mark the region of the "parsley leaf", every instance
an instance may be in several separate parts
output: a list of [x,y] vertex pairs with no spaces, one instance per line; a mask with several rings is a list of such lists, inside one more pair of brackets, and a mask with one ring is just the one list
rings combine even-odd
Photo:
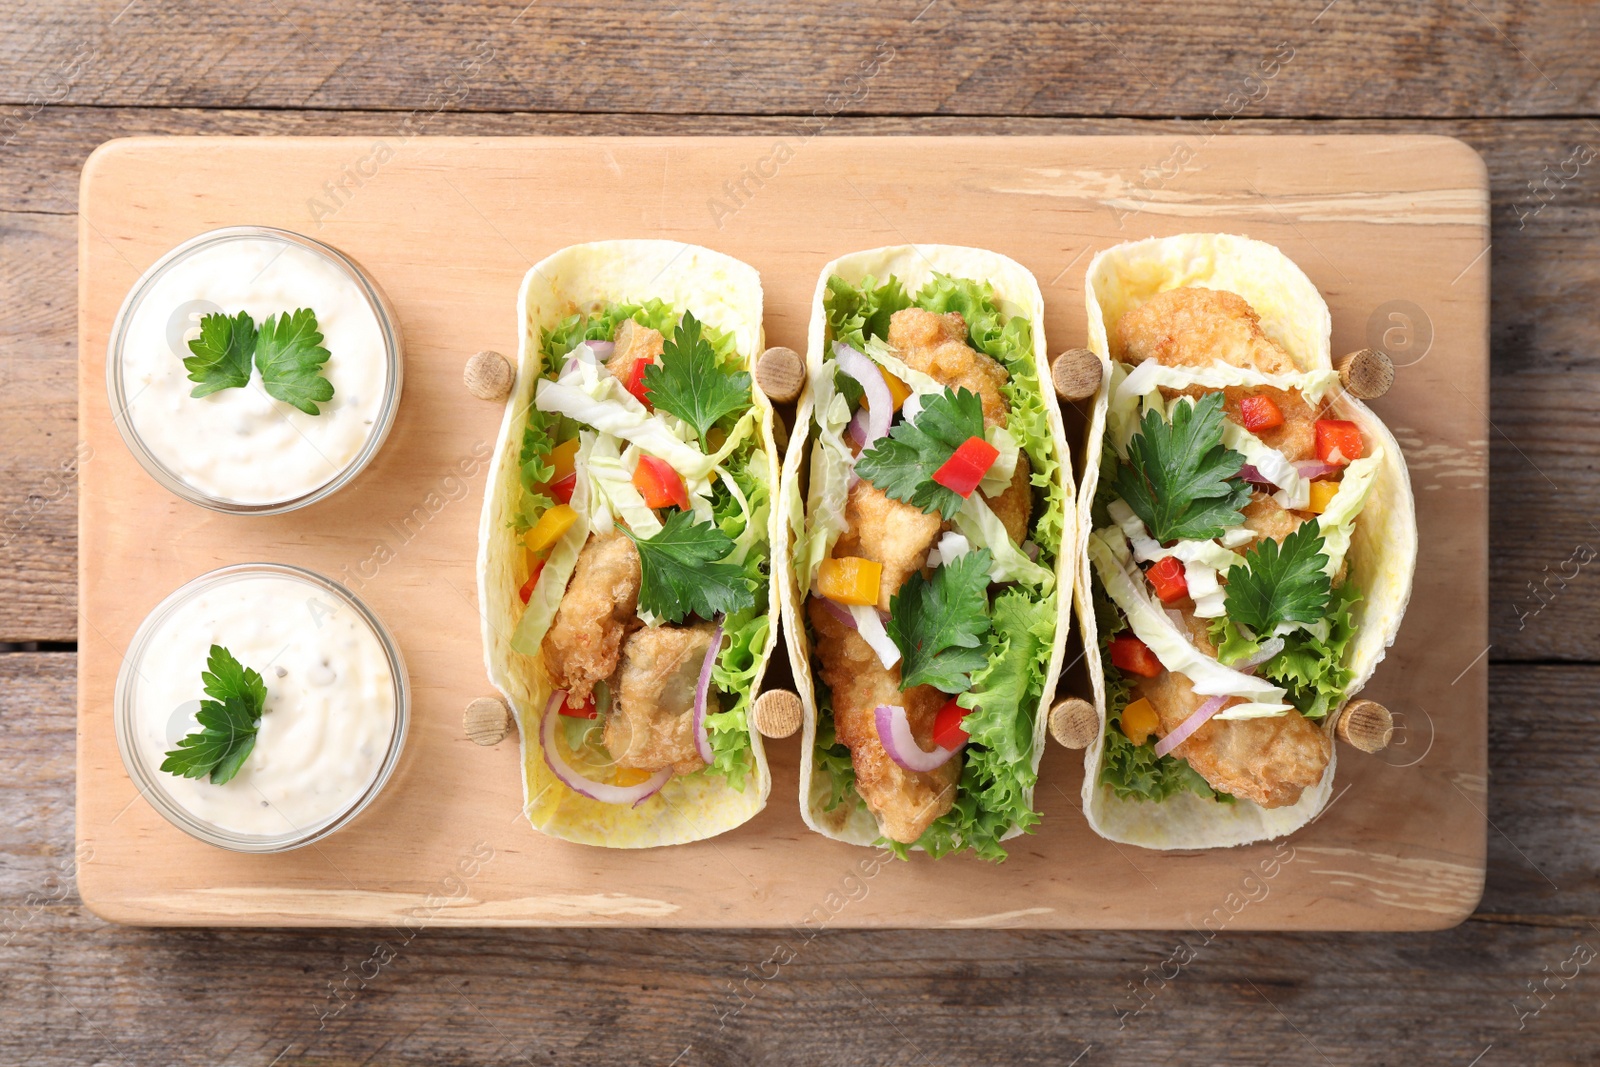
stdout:
[[719,365],[713,345],[703,338],[701,325],[690,312],[685,312],[672,337],[664,342],[664,350],[659,362],[648,365],[644,373],[644,384],[648,397],[656,408],[678,417],[694,427],[703,447],[709,428],[729,413],[749,408],[751,401],[751,375],[744,371],[726,371]]
[[215,644],[210,647],[206,671],[202,673],[204,692],[213,699],[202,701],[196,717],[201,728],[180,739],[175,749],[166,753],[160,770],[196,780],[209,774],[212,784],[224,784],[234,777],[253,748],[267,695],[265,683],[257,671],[242,666],[228,649]]
[[928,514],[938,512],[946,520],[952,519],[966,501],[960,494],[931,480],[933,475],[967,439],[984,435],[982,403],[977,394],[965,389],[952,390],[947,387],[942,393],[927,397],[914,420],[902,419],[891,431],[859,456],[854,470],[864,479],[894,499],[912,504]]
[[252,355],[256,346],[257,330],[249,313],[242,311],[233,319],[222,313],[207,314],[201,318],[201,335],[187,343],[194,355],[182,359],[190,380],[198,383],[191,393],[191,397],[199,398],[224,389],[245,386],[250,379]]
[[301,308],[291,313],[285,312],[275,318],[270,316],[261,323],[255,346],[255,364],[261,373],[265,390],[273,398],[288,403],[309,415],[320,414],[316,403],[329,401],[334,394],[333,384],[320,374],[331,353],[322,345],[323,336],[319,330],[315,314],[310,308]]
[[1235,481],[1245,458],[1222,444],[1223,393],[1207,393],[1196,404],[1179,403],[1175,408],[1170,425],[1157,409],[1144,414],[1140,431],[1128,444],[1128,462],[1118,469],[1115,488],[1160,543],[1179,539],[1205,540],[1220,536],[1226,528],[1244,521],[1239,509],[1249,502],[1252,489],[1245,483]]
[[634,541],[641,563],[641,586],[638,601],[641,608],[671,623],[678,623],[691,614],[707,619],[748,608],[754,605],[754,595],[739,566],[722,561],[734,550],[734,542],[712,523],[696,523],[691,512],[673,511],[660,531],[649,538],[640,538],[623,526],[618,527]]
[[1257,635],[1267,635],[1282,622],[1317,623],[1328,609],[1331,582],[1325,571],[1327,560],[1323,552],[1324,540],[1315,523],[1304,523],[1279,544],[1271,538],[1265,538],[1245,553],[1245,566],[1235,565],[1228,571],[1225,604],[1229,619],[1250,628]]
[[987,549],[976,549],[934,570],[931,581],[914,571],[891,601],[887,633],[902,654],[901,689],[928,683],[947,693],[965,692],[970,686],[970,672],[984,667],[989,659],[980,639],[990,630],[991,622],[987,594],[991,556]]

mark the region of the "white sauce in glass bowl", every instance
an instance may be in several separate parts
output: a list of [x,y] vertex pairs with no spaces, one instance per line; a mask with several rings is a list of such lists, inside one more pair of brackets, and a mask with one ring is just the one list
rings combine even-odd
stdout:
[[[377,426],[390,380],[383,329],[364,291],[342,263],[286,239],[243,235],[206,243],[168,265],[133,308],[122,340],[121,373],[129,424],[153,457],[183,482],[207,496],[236,504],[264,505],[297,499],[334,479],[352,463]],[[321,369],[335,391],[314,417],[266,394],[257,369],[248,384],[196,398],[184,363],[203,314],[248,312],[259,327],[265,319],[301,308],[313,309],[330,358]]]
[[[171,801],[201,821],[233,834],[276,836],[308,832],[345,812],[377,778],[391,747],[397,716],[394,679],[382,642],[355,607],[305,579],[246,573],[222,578],[174,607],[150,634],[138,661],[131,719],[133,747],[148,776],[156,780]],[[226,647],[242,665],[261,673],[268,692],[254,747],[235,776],[222,785],[159,770],[166,752],[198,725],[193,715],[204,695],[201,677],[212,643]]]

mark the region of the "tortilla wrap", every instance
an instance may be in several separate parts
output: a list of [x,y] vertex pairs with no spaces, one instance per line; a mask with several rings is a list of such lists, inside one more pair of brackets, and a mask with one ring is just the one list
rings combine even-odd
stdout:
[[[1101,358],[1109,382],[1111,355],[1109,341],[1121,316],[1160,292],[1184,286],[1230,291],[1244,298],[1259,315],[1261,328],[1303,370],[1330,370],[1331,313],[1306,274],[1276,247],[1243,237],[1217,234],[1189,234],[1123,244],[1098,253],[1087,269],[1086,289],[1089,347]],[[1361,402],[1340,391],[1330,404],[1337,417],[1357,423],[1366,437],[1381,446],[1384,456],[1373,491],[1356,521],[1348,560],[1349,576],[1364,597],[1353,609],[1356,631],[1346,656],[1353,680],[1322,723],[1331,732],[1345,703],[1362,689],[1394,640],[1411,593],[1418,541],[1412,489],[1399,445],[1381,420]],[[1338,746],[1320,781],[1291,806],[1266,809],[1244,799],[1224,804],[1187,792],[1159,802],[1118,798],[1099,781],[1107,718],[1106,683],[1100,655],[1086,657],[1102,729],[1086,753],[1082,803],[1088,823],[1104,838],[1155,849],[1189,849],[1241,845],[1286,835],[1312,820],[1329,803]],[[1102,388],[1092,414],[1086,446],[1089,458],[1078,497],[1080,545],[1089,533],[1107,417],[1108,389]],[[1078,613],[1086,648],[1097,651],[1099,644],[1089,582],[1095,580],[1086,552],[1079,561]]]
[[[542,367],[541,333],[572,313],[656,298],[732,336],[748,370],[763,349],[763,296],[758,272],[741,261],[702,247],[660,240],[618,240],[571,246],[555,253],[528,270],[518,296],[519,334],[515,384],[508,399],[489,474],[479,532],[478,579],[485,661],[489,678],[513,708],[521,736],[525,813],[536,830],[564,840],[623,849],[678,844],[712,837],[745,823],[764,807],[772,785],[760,734],[748,724],[754,766],[742,791],[733,790],[723,777],[703,771],[671,778],[658,793],[634,807],[604,803],[579,795],[556,778],[543,759],[539,726],[552,689],[541,655],[525,655],[511,648],[511,637],[524,608],[518,595],[518,559],[524,548],[513,525],[520,494],[519,452],[527,414]],[[778,469],[771,405],[760,390],[752,391],[767,483],[776,485]],[[776,626],[769,624],[754,673],[759,681],[776,643]],[[769,561],[768,610],[777,602],[778,562],[775,547]],[[764,526],[769,545],[775,545],[776,508],[769,508]]]
[[[815,751],[818,728],[817,684],[812,665],[810,637],[802,609],[808,588],[794,546],[805,537],[805,496],[814,410],[813,384],[826,357],[828,321],[823,301],[828,279],[835,274],[856,285],[866,276],[898,278],[908,293],[916,293],[935,273],[991,283],[1004,316],[1021,316],[1030,321],[1034,362],[1065,493],[1064,542],[1058,551],[1055,578],[1056,633],[1038,708],[1032,710],[1031,770],[1037,772],[1047,726],[1047,713],[1061,671],[1071,610],[1071,596],[1078,549],[1072,513],[1075,495],[1069,448],[1050,377],[1043,323],[1043,301],[1037,281],[1027,269],[1005,256],[979,249],[938,245],[906,245],[856,252],[831,261],[821,271],[813,300],[806,355],[807,381],[798,402],[793,433],[785,458],[779,501],[781,534],[778,547],[782,557],[779,601],[794,678],[804,711],[800,772],[800,809],[807,826],[826,837],[858,845],[872,845],[882,837],[877,821],[864,803],[842,804],[830,812],[825,809],[832,777],[816,764]],[[1014,825],[1001,839],[1007,840],[1023,832]]]

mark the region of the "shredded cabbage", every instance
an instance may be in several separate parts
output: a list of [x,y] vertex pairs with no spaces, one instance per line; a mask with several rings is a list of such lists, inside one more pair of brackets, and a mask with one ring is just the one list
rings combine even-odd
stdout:
[[1049,593],[1054,586],[1055,577],[1052,571],[1029,559],[1011,539],[1004,524],[977,492],[968,496],[954,519],[955,528],[966,538],[972,547],[989,549],[992,559],[989,575],[994,581],[1003,582],[1017,581]]
[[997,449],[999,455],[978,484],[978,491],[991,498],[1001,495],[1008,489],[1015,474],[1020,449],[1015,439],[1005,427],[996,425],[985,432],[985,438],[989,444]]
[[578,516],[552,548],[526,607],[513,632],[510,644],[513,650],[528,655],[536,655],[560,604],[580,552],[589,535],[589,491],[586,467],[597,436],[586,431],[579,434],[580,445],[575,460],[575,486],[570,505]]
[[655,512],[648,507],[631,479],[638,462],[638,450],[631,445],[624,451],[619,449],[619,439],[609,434],[599,434],[595,441],[586,467],[590,482],[589,520],[592,530],[607,534],[613,529],[614,519],[619,518],[639,537],[650,537],[660,532],[663,527]]
[[1195,693],[1206,696],[1230,696],[1288,711],[1290,706],[1282,702],[1286,691],[1265,680],[1233,670],[1199,651],[1188,637],[1182,633],[1161,608],[1151,602],[1128,571],[1132,564],[1131,552],[1119,528],[1109,527],[1093,533],[1089,540],[1088,551],[1106,592],[1126,616],[1133,633],[1150,648],[1165,669],[1186,675]]
[[1371,492],[1383,455],[1382,448],[1376,448],[1371,455],[1354,461],[1347,466],[1334,496],[1318,519],[1319,530],[1324,538],[1324,552],[1328,559],[1325,571],[1331,578],[1336,574],[1349,548],[1355,519],[1364,507]]
[[827,360],[813,383],[815,403],[814,417],[817,433],[810,461],[810,482],[805,511],[806,525],[803,541],[797,541],[795,565],[798,581],[802,588],[810,588],[822,561],[828,557],[845,528],[845,510],[853,464],[853,457],[841,434],[851,418],[849,403],[834,387],[834,360]]

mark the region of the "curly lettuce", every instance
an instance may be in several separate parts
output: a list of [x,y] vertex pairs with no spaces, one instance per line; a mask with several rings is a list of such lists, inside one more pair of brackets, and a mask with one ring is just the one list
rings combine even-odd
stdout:
[[1347,647],[1355,632],[1353,607],[1362,598],[1359,591],[1348,581],[1333,592],[1325,619],[1328,624],[1326,638],[1318,638],[1314,629],[1297,631],[1286,636],[1284,649],[1258,669],[1261,673],[1285,688],[1288,700],[1308,719],[1320,720],[1342,700],[1355,674],[1345,664]]

